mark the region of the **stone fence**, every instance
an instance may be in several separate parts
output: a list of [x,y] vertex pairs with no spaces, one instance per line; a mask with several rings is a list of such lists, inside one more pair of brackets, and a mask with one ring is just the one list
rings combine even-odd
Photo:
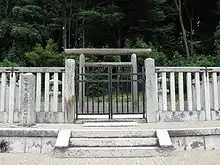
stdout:
[[149,115],[148,121],[176,121],[199,120],[220,120],[220,78],[219,80],[220,72],[220,67],[155,67],[153,59],[145,59],[146,76],[147,106],[146,111],[148,111]]
[[[65,67],[31,67],[27,68],[21,67],[0,67],[0,123],[18,123],[21,125],[28,126],[37,123],[73,123],[75,116],[75,107],[76,103],[75,94],[75,61],[71,59],[65,60]],[[153,59],[145,59],[145,74],[146,78],[145,85],[145,109],[147,122],[154,122],[163,121],[167,122],[172,121],[201,120],[220,120],[220,78],[220,67],[156,67]]]
[[18,123],[21,125],[31,125],[35,123],[62,123],[67,122],[72,123],[74,119],[74,108],[75,86],[75,61],[71,59],[65,60],[65,67],[31,67],[27,68],[21,67],[0,67],[1,78],[0,91],[0,123]]

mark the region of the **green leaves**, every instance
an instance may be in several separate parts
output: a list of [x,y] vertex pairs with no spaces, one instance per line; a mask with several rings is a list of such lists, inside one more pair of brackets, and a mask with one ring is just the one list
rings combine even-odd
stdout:
[[8,37],[9,32],[10,34],[11,22],[4,20],[2,21],[0,21],[0,41],[4,41],[2,40],[6,37]]
[[98,7],[87,10],[82,10],[84,9],[79,10],[78,15],[79,17],[77,18],[85,22],[83,23],[88,25],[91,24],[92,24],[93,27],[95,22],[100,24],[102,27],[102,25],[111,26],[116,26],[119,21],[124,18],[124,15],[117,6],[111,5],[110,5],[106,7]]
[[6,59],[4,59],[4,60],[0,62],[0,67],[18,67],[21,66],[17,63],[12,62]]
[[31,65],[32,66],[40,67],[59,66],[63,66],[64,58],[64,54],[60,54],[58,51],[58,47],[57,46],[54,42],[54,41],[50,39],[50,41],[49,39],[45,48],[40,44],[36,44],[32,52],[29,52],[25,54],[28,60],[28,61]]
[[24,6],[15,6],[12,10],[12,14],[14,19],[18,19],[20,21],[28,21],[28,19],[31,23],[32,21],[32,19],[40,19],[42,18],[41,9],[39,6],[31,5],[28,5]]
[[[56,60],[64,57],[60,53],[64,44],[71,48],[83,46],[93,48],[108,47],[113,48],[118,47],[147,48],[151,44],[155,51],[150,55],[157,60],[157,64],[165,65],[166,64],[185,65],[191,62],[186,62],[185,58],[183,43],[182,45],[181,30],[177,9],[173,0],[141,0],[137,1],[129,0],[124,1],[120,0],[104,0],[106,1],[91,0],[2,0],[0,12],[0,53],[1,61],[5,58],[19,64],[26,65],[26,60],[30,61],[29,65],[42,66],[62,65],[62,60]],[[186,30],[186,34],[187,42],[190,46],[190,53],[195,56],[199,57],[203,54],[208,54],[215,58],[219,57],[219,46],[215,44],[213,39],[220,39],[220,26],[216,26],[219,19],[219,4],[216,6],[216,1],[182,0],[182,9],[183,23]],[[180,58],[173,58],[175,50],[182,55]],[[190,60],[192,61],[201,60],[206,63],[205,55],[200,58]],[[25,52],[29,52],[29,56],[25,56]],[[50,37],[54,42],[47,41]],[[53,47],[54,43],[58,44],[56,48]],[[169,64],[166,60],[170,60]]]
[[41,39],[41,37],[38,30],[33,27],[35,26],[31,25],[27,24],[28,23],[25,23],[21,24],[15,24],[13,25],[11,30],[11,34],[15,39],[19,39],[27,41],[27,40],[32,41],[34,40],[39,42]]

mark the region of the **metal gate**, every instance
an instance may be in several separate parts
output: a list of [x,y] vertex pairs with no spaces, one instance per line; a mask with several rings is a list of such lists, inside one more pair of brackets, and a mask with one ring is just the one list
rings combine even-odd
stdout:
[[85,73],[83,74],[76,73],[76,119],[79,119],[83,116],[87,116],[89,118],[88,116],[93,116],[100,115],[106,116],[110,119],[117,118],[117,115],[121,115],[125,119],[127,115],[134,116],[137,114],[143,118],[145,117],[145,76],[144,69],[137,73],[133,73],[132,67],[124,66],[113,66],[109,66],[90,68],[86,68]]

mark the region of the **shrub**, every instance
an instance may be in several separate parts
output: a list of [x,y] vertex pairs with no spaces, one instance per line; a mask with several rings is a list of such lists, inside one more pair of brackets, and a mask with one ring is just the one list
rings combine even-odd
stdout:
[[7,59],[5,59],[1,62],[0,63],[0,67],[16,67],[20,66],[20,64],[12,62]]
[[29,52],[25,54],[31,66],[38,67],[48,67],[63,66],[64,62],[64,53],[60,53],[58,52],[58,48],[56,44],[51,40],[52,39],[48,40],[46,47],[44,49],[42,45],[38,44],[34,47],[32,52]]

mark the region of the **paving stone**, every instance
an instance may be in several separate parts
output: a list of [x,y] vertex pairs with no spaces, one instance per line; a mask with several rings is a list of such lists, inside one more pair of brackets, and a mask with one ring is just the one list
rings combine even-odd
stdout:
[[88,123],[84,123],[83,126],[88,127],[122,127],[129,126],[127,127],[132,126],[136,126],[140,125],[136,122],[86,122]]
[[70,157],[75,158],[123,158],[142,157],[162,156],[168,156],[173,154],[171,149],[162,149],[158,147],[73,147],[75,148],[70,148],[64,149],[56,148],[54,154],[55,157],[59,157],[66,158]]
[[82,130],[84,129],[73,130],[72,133],[71,137],[79,138],[84,137],[102,138],[107,137],[115,138],[120,137],[155,137],[155,131],[153,130],[147,130],[134,128],[126,129],[118,129],[120,130],[115,129],[116,127],[113,129],[108,129],[104,128],[100,129],[96,129]]
[[142,146],[156,146],[158,145],[157,138],[71,138],[70,141],[70,147],[77,147],[75,146],[84,147],[109,147],[125,147]]

